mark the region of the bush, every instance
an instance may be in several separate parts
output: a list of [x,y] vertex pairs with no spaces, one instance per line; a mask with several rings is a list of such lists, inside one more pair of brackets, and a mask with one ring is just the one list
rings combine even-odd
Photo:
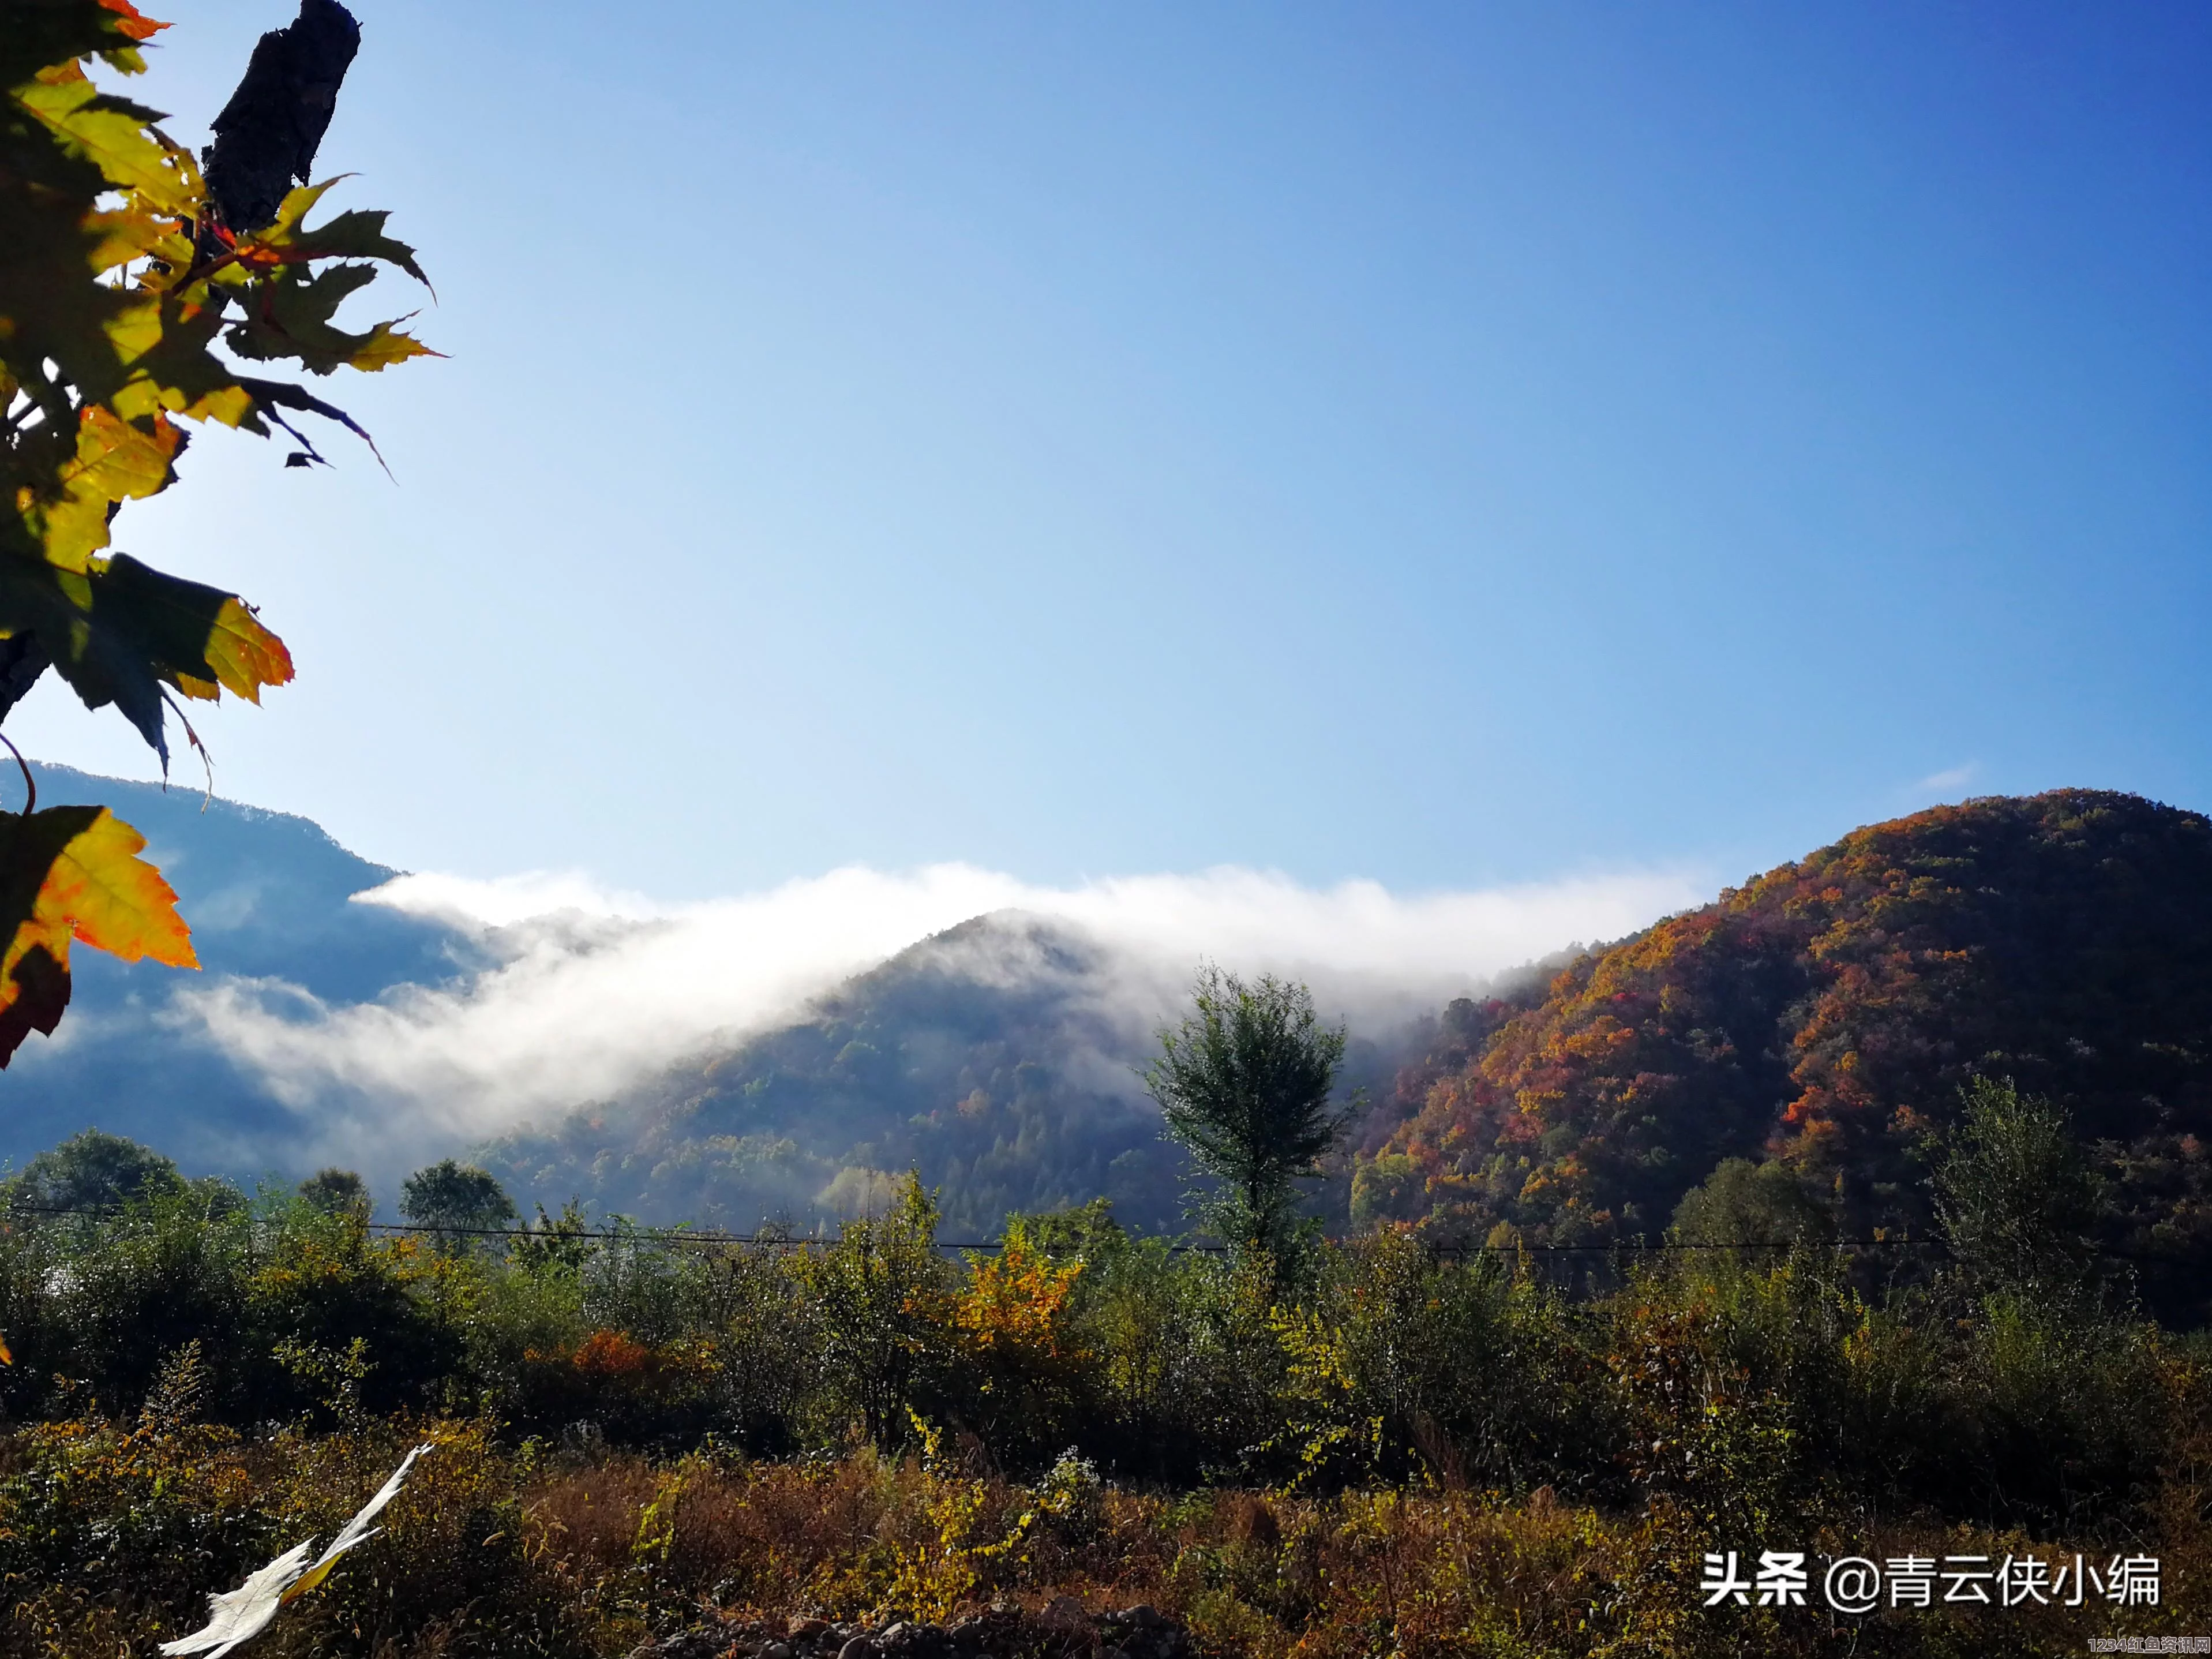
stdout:
[[[1100,1207],[1011,1220],[1000,1251],[953,1262],[938,1251],[932,1197],[908,1178],[887,1214],[852,1223],[836,1239],[736,1246],[619,1225],[595,1235],[573,1209],[514,1233],[503,1254],[377,1236],[357,1207],[284,1192],[245,1200],[162,1182],[116,1212],[0,1230],[0,1320],[18,1361],[0,1370],[0,1403],[15,1422],[135,1423],[189,1352],[196,1423],[238,1436],[359,1434],[409,1415],[465,1414],[500,1444],[753,1458],[842,1454],[863,1443],[890,1458],[927,1444],[969,1476],[1023,1480],[1088,1462],[1103,1480],[1176,1486],[1272,1485],[1310,1498],[1391,1486],[1553,1497],[1651,1516],[1669,1535],[1832,1526],[1898,1515],[2050,1531],[2139,1528],[2191,1468],[2211,1466],[2212,1423],[2201,1352],[2108,1299],[2019,1292],[1981,1270],[1869,1288],[1863,1266],[1799,1231],[1753,1231],[1767,1255],[1727,1266],[1698,1251],[1618,1271],[1619,1290],[1575,1298],[1498,1253],[1446,1254],[1401,1231],[1312,1247],[1286,1280],[1262,1261],[1130,1237]],[[1748,1176],[1715,1180],[1681,1224],[1729,1227],[1792,1210]]]

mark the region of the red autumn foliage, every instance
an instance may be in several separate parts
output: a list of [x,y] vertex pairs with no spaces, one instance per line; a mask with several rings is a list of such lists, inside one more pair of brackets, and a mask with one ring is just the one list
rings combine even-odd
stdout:
[[1506,1231],[1540,1242],[1590,1242],[1660,1233],[1683,1194],[1726,1157],[1782,1156],[1831,1190],[1850,1231],[1927,1226],[1922,1174],[1929,1136],[1954,1116],[1959,1085],[1979,1071],[2062,1102],[2117,1182],[2111,1222],[2116,1243],[2212,1238],[2203,1158],[2193,1154],[2212,1122],[2212,820],[2115,792],[2067,790],[1942,807],[1869,828],[1623,942],[1583,956],[1487,1036],[1469,1063],[1434,1080],[1382,1152],[1413,1166],[1394,1187],[1397,1212],[1462,1235]]
[[635,1377],[657,1366],[653,1351],[620,1331],[601,1329],[592,1332],[572,1355],[570,1362],[577,1370],[596,1380]]

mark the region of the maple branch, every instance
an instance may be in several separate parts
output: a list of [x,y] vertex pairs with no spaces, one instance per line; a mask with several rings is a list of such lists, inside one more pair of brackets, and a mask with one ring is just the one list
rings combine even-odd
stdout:
[[204,176],[217,221],[234,233],[264,226],[275,218],[293,179],[307,183],[313,158],[333,114],[337,96],[360,42],[360,24],[337,0],[302,0],[294,23],[260,36],[241,82],[212,124],[216,141],[206,150]]
[[[180,276],[164,291],[179,295],[194,284],[202,282],[227,265],[240,261],[241,255],[234,245],[226,247],[218,257],[204,258],[204,251],[211,240],[216,246],[223,246],[219,230],[210,220],[204,228],[205,234],[196,234],[193,260]],[[216,295],[211,289],[209,302],[224,307],[232,296]]]
[[[297,362],[306,372],[381,368],[428,349],[391,322],[356,337],[331,321],[338,306],[378,271],[348,272],[318,288],[320,258],[380,260],[421,279],[413,249],[383,234],[383,213],[341,214],[309,241],[297,223],[324,192],[307,179],[359,40],[359,26],[338,0],[296,0],[296,21],[262,37],[199,168],[138,105],[83,94],[83,61],[95,56],[125,73],[145,67],[131,46],[166,26],[142,17],[128,0],[0,0],[0,107],[39,117],[10,128],[0,174],[0,261],[8,266],[0,348],[0,512],[9,531],[0,585],[0,720],[52,668],[88,708],[117,707],[170,768],[165,724],[173,712],[207,775],[203,811],[213,801],[213,757],[178,699],[229,691],[246,697],[292,677],[290,655],[239,596],[163,574],[118,553],[91,567],[122,504],[169,487],[181,432],[148,412],[146,390],[161,407],[294,440],[293,466],[322,459],[290,412],[327,417],[356,434],[392,477],[373,436],[342,410],[291,384],[240,377],[219,349],[227,324],[244,355]],[[173,895],[137,856],[143,840],[104,809],[35,810],[27,763],[11,738],[3,740],[26,775],[27,815],[0,836],[0,888],[58,915],[72,902],[53,875],[61,851],[101,866],[94,884],[137,894],[119,908],[73,916],[68,938],[121,955],[196,965]],[[30,913],[0,916],[0,1067],[31,1031],[52,1032],[69,1000],[67,960]],[[124,382],[111,325],[121,315],[135,331]],[[271,283],[302,301],[277,327]]]

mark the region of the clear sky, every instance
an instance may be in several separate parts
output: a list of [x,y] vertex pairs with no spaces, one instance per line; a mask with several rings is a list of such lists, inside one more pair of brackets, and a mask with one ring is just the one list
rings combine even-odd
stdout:
[[[372,858],[467,876],[567,867],[669,902],[744,890],[856,861],[895,869],[958,858],[1035,883],[1232,864],[1415,890],[1659,866],[1735,879],[1874,819],[1964,794],[2095,784],[2212,808],[2212,10],[2197,3],[1904,5],[509,3],[356,0],[366,38],[320,159],[347,205],[389,207],[439,286],[420,328],[450,359],[321,387],[371,424],[398,482],[333,435],[334,472],[283,471],[281,447],[210,434],[169,496],[124,515],[118,545],[179,573],[238,586],[295,648],[299,683],[207,722],[224,794],[312,815]],[[283,0],[150,3],[177,23],[134,91],[195,143]],[[143,777],[153,763],[114,713],[85,716],[51,680],[9,724],[34,754]],[[371,290],[388,313],[422,302],[398,278]]]

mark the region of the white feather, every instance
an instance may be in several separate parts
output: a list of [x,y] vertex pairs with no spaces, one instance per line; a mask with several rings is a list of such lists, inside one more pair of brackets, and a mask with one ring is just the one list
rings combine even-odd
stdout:
[[312,1537],[282,1554],[248,1577],[236,1590],[209,1595],[210,1621],[203,1629],[186,1637],[161,1644],[161,1651],[167,1656],[210,1652],[210,1659],[218,1659],[269,1626],[282,1603],[286,1590],[301,1576],[313,1541]]
[[210,1595],[210,1621],[200,1632],[161,1645],[161,1654],[176,1656],[207,1653],[210,1659],[219,1659],[268,1626],[283,1604],[318,1585],[340,1555],[376,1534],[369,1524],[396,1496],[414,1462],[433,1447],[428,1443],[414,1448],[379,1491],[348,1522],[311,1568],[305,1560],[313,1546],[312,1537],[289,1550],[252,1575],[236,1590]]

